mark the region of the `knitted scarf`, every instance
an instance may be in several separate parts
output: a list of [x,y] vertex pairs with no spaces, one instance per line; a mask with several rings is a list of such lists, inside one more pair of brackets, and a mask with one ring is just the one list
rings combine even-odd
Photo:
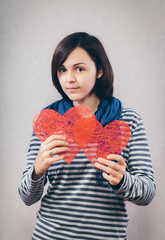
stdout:
[[[120,100],[114,97],[110,100],[112,101],[105,100],[101,100],[97,110],[95,113],[95,116],[97,120],[101,123],[103,127],[107,124],[115,120],[119,120],[120,118],[121,113],[122,109],[122,104]],[[46,107],[46,109],[52,109],[62,115],[71,108],[74,107],[72,101],[69,100],[67,101],[63,99],[53,103]]]

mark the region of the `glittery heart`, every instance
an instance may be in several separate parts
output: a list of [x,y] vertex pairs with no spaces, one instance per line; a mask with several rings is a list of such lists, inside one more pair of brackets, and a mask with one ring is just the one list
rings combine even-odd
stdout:
[[[130,137],[130,129],[128,124],[123,121],[117,120],[112,122],[108,124],[104,127],[103,128],[100,122],[95,119],[90,120],[86,118],[87,119],[81,119],[75,124],[75,128],[74,131],[76,140],[81,147],[81,148],[93,165],[96,162],[99,157],[105,157],[110,154],[120,154],[122,151],[127,145],[129,141]],[[86,130],[86,126],[87,124],[88,128]],[[86,124],[84,129],[84,126],[85,122]]]
[[67,164],[71,163],[72,161],[82,148],[83,151],[91,162],[93,164],[97,161],[98,157],[105,157],[109,154],[120,154],[123,149],[125,148],[128,143],[130,136],[130,132],[129,125],[123,121],[117,120],[110,123],[103,128],[99,121],[96,120],[95,116],[91,110],[85,107],[79,106],[71,108],[62,116],[57,112],[51,109],[43,109],[40,113],[36,114],[33,120],[33,130],[38,139],[43,142],[52,134],[57,135],[64,135],[69,143],[69,151],[66,153],[64,153],[64,159]]
[[50,136],[53,134],[63,135],[64,131],[65,130],[61,128],[61,125],[63,125],[65,121],[65,118],[64,118],[57,112],[53,110],[49,109],[46,109],[36,114],[33,120],[33,124],[32,125],[33,131],[39,140],[43,142],[44,141]]
[[82,117],[95,118],[95,117],[92,111],[86,107],[76,106],[77,107],[70,108],[63,116],[61,115],[57,112],[51,109],[45,109],[34,116],[32,127],[33,127],[33,131],[39,140],[43,142],[44,141],[50,136],[53,135],[62,135],[66,137],[67,141],[69,144],[69,148],[68,152],[64,153],[63,152],[65,162],[69,164],[75,157],[79,152],[81,150],[79,145],[78,144],[75,140],[73,131],[75,123],[76,122]]

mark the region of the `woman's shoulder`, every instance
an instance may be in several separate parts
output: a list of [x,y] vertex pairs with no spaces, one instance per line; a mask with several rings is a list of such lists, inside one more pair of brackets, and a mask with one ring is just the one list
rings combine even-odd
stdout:
[[139,124],[140,127],[140,125],[142,126],[143,124],[142,119],[140,115],[136,110],[131,108],[123,107],[122,110],[120,118],[120,120],[124,121],[128,123],[132,130],[136,128]]
[[141,119],[141,116],[140,115],[135,109],[126,107],[122,107],[121,118],[135,118],[139,120]]

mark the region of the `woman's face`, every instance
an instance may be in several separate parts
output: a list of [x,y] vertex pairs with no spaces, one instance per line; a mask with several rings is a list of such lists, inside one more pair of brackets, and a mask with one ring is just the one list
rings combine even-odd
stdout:
[[96,97],[95,94],[90,94],[94,86],[96,81],[96,77],[100,78],[99,73],[97,76],[97,71],[95,63],[84,49],[77,47],[70,54],[64,63],[59,68],[57,74],[59,82],[63,90],[70,100],[72,100],[74,105],[84,104],[86,102],[92,97]]

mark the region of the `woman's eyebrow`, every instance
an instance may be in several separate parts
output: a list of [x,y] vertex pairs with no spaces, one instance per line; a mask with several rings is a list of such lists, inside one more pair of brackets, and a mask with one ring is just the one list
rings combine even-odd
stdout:
[[[80,62],[78,63],[76,63],[72,66],[74,67],[78,65],[84,64],[85,66],[86,64],[87,63]],[[64,67],[65,69],[65,66],[63,64],[59,67]]]
[[81,64],[85,64],[86,65],[85,63],[81,62],[75,64],[72,66],[76,66]]

